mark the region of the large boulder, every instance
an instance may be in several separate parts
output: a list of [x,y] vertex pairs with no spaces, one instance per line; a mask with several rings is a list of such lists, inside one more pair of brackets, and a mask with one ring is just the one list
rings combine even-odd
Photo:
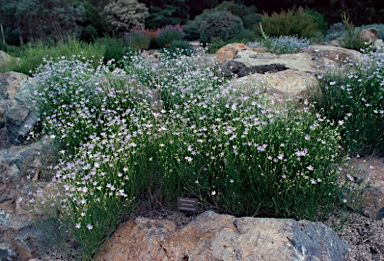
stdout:
[[266,260],[270,261],[293,260],[318,260],[326,261],[343,260],[348,248],[348,244],[342,240],[328,227],[322,223],[287,219],[257,218],[246,217],[238,218],[228,215],[220,215],[211,211],[207,211],[185,226],[179,229],[174,221],[154,220],[146,218],[138,218],[134,221],[130,221],[120,227],[101,250],[96,260],[100,261],[159,260],[198,260],[202,261],[221,260]]
[[6,63],[10,61],[15,60],[17,63],[19,60],[19,58],[15,58],[11,56],[4,52],[5,51],[0,50],[0,66],[1,66]]
[[232,43],[234,44],[230,44],[223,46],[225,47],[222,47],[213,55],[217,58],[222,62],[223,62],[227,59],[233,59],[238,51],[244,50],[248,50],[252,49],[250,48],[244,44],[240,43]]
[[0,128],[3,128],[5,125],[5,113],[9,105],[14,98],[19,89],[20,86],[25,82],[29,80],[28,76],[24,74],[15,72],[5,72],[7,73],[0,74]]
[[361,30],[359,33],[360,37],[364,42],[368,44],[372,44],[377,40],[378,36],[378,32],[377,28],[368,28]]

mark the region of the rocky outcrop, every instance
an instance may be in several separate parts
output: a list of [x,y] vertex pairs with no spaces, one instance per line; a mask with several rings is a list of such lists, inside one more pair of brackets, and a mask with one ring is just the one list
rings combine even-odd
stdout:
[[24,74],[13,72],[8,72],[0,75],[0,129],[6,127],[9,141],[13,144],[19,144],[27,134],[29,130],[37,121],[37,116],[26,107],[24,94],[20,93],[19,90],[23,84],[24,84],[32,79]]
[[0,74],[0,128],[3,128],[5,125],[5,113],[7,109],[7,108],[14,98],[19,88],[23,83],[27,81],[29,77],[26,75],[20,73],[14,72],[6,72],[8,73]]
[[267,260],[271,261],[292,260],[317,260],[327,261],[342,260],[348,249],[348,244],[344,241],[339,239],[333,231],[323,224],[306,221],[297,221],[286,219],[253,218],[249,217],[238,218],[227,215],[221,215],[208,211],[198,216],[194,221],[179,229],[178,230],[174,221],[161,221],[144,218],[138,218],[134,221],[128,222],[119,228],[101,251],[96,260],[100,261],[159,260],[198,260],[202,261],[223,260]]
[[49,156],[41,154],[43,147],[41,143],[35,143],[25,146],[14,146],[8,149],[0,150],[0,233],[1,237],[0,248],[0,260],[8,261],[19,260],[27,260],[31,258],[40,256],[41,251],[47,247],[41,234],[33,225],[32,219],[27,202],[29,193],[32,189],[32,185],[29,179],[38,179],[48,174],[41,169],[42,159]]

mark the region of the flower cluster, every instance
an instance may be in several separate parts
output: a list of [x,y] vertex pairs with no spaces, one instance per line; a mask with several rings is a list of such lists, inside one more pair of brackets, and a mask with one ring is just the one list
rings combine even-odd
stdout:
[[[110,70],[101,65],[94,70],[76,57],[48,63],[36,75],[36,90],[30,99],[33,106],[38,108],[45,136],[52,138],[59,147],[62,157],[53,169],[55,173],[52,184],[53,206],[59,209],[57,217],[67,224],[84,251],[92,254],[105,235],[112,231],[122,214],[133,200],[149,200],[171,205],[178,196],[195,196],[206,207],[237,215],[267,215],[280,217],[313,218],[319,209],[335,203],[337,172],[334,165],[340,157],[339,131],[343,126],[334,124],[315,111],[307,100],[297,108],[293,101],[281,106],[278,98],[268,94],[262,82],[252,84],[228,82],[216,61],[204,55],[180,56],[176,59],[161,57],[156,63],[139,55],[127,57],[123,69]],[[47,200],[42,192],[39,201]]]

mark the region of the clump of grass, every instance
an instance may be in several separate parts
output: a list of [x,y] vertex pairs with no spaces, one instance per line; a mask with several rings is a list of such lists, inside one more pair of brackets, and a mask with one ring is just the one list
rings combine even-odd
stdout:
[[345,128],[342,132],[343,139],[342,144],[349,154],[376,154],[382,156],[384,155],[384,98],[383,75],[384,69],[383,62],[384,54],[381,52],[370,52],[364,54],[363,58],[357,62],[349,65],[344,69],[331,68],[328,72],[323,75],[319,76],[320,85],[322,94],[315,99],[317,102],[317,107],[321,113],[333,121],[343,124]]
[[364,42],[364,41],[360,36],[360,30],[359,30],[349,21],[349,17],[344,13],[342,17],[345,33],[345,35],[341,43],[342,43],[342,47],[350,49],[353,49],[358,51],[369,48],[372,44],[368,44]]
[[31,104],[39,110],[44,138],[58,145],[61,156],[59,163],[51,168],[55,172],[51,185],[45,190],[37,190],[30,200],[38,206],[47,206],[47,211],[67,233],[64,239],[72,238],[78,246],[77,259],[91,260],[102,242],[110,235],[125,212],[133,209],[136,200],[156,202],[164,206],[173,206],[177,196],[192,196],[198,198],[202,208],[235,215],[269,216],[314,219],[327,213],[342,200],[342,191],[337,182],[338,173],[337,164],[342,154],[339,131],[345,126],[335,124],[315,111],[307,101],[299,106],[295,103],[280,106],[264,92],[263,84],[248,86],[234,86],[227,82],[216,60],[202,55],[182,56],[162,56],[156,63],[139,55],[128,55],[122,62],[122,69],[115,68],[111,65],[92,67],[89,62],[76,57],[47,62],[36,74],[35,91],[30,98]]
[[41,41],[30,43],[12,52],[13,56],[20,58],[20,61],[16,62],[12,61],[8,64],[4,64],[0,69],[0,72],[14,71],[23,73],[31,76],[38,66],[44,63],[43,58],[48,57],[56,59],[64,56],[69,58],[73,55],[80,55],[91,62],[96,67],[102,56],[104,54],[105,46],[99,43],[94,43],[90,44],[76,40],[68,40],[68,42],[48,43],[44,43]]

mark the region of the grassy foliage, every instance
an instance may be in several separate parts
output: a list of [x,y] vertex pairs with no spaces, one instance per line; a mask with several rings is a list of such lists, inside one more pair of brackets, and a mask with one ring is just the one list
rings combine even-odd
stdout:
[[343,145],[350,154],[376,154],[382,156],[384,155],[384,95],[383,78],[384,74],[383,57],[383,53],[370,52],[365,54],[362,60],[354,64],[347,67],[341,72],[335,68],[331,68],[328,73],[320,77],[322,96],[317,98],[318,104],[318,108],[326,116],[334,121],[344,125],[345,129],[342,131],[343,141]]
[[370,46],[366,43],[364,41],[360,36],[360,30],[356,29],[354,25],[350,22],[348,17],[345,14],[343,17],[343,22],[345,33],[345,35],[341,43],[343,48],[353,49],[359,51],[363,49],[365,49],[369,47]]
[[[299,37],[310,38],[315,39],[320,37],[322,33],[322,29],[316,21],[312,16],[307,14],[303,8],[299,8],[297,9],[290,9],[286,11],[282,11],[279,13],[274,12],[270,15],[266,13],[263,14],[262,21],[263,28],[266,34],[273,36],[283,36],[298,35]],[[259,32],[258,26],[254,29]]]
[[68,40],[67,43],[60,42],[56,43],[44,43],[40,41],[28,44],[20,48],[14,50],[10,54],[21,59],[19,62],[12,61],[8,64],[4,64],[0,69],[0,73],[10,71],[20,72],[26,74],[31,75],[38,66],[43,63],[43,58],[47,57],[58,58],[65,56],[66,57],[70,57],[73,55],[80,55],[86,59],[92,61],[93,65],[96,67],[103,55],[106,47],[99,42],[90,44],[75,40]]

